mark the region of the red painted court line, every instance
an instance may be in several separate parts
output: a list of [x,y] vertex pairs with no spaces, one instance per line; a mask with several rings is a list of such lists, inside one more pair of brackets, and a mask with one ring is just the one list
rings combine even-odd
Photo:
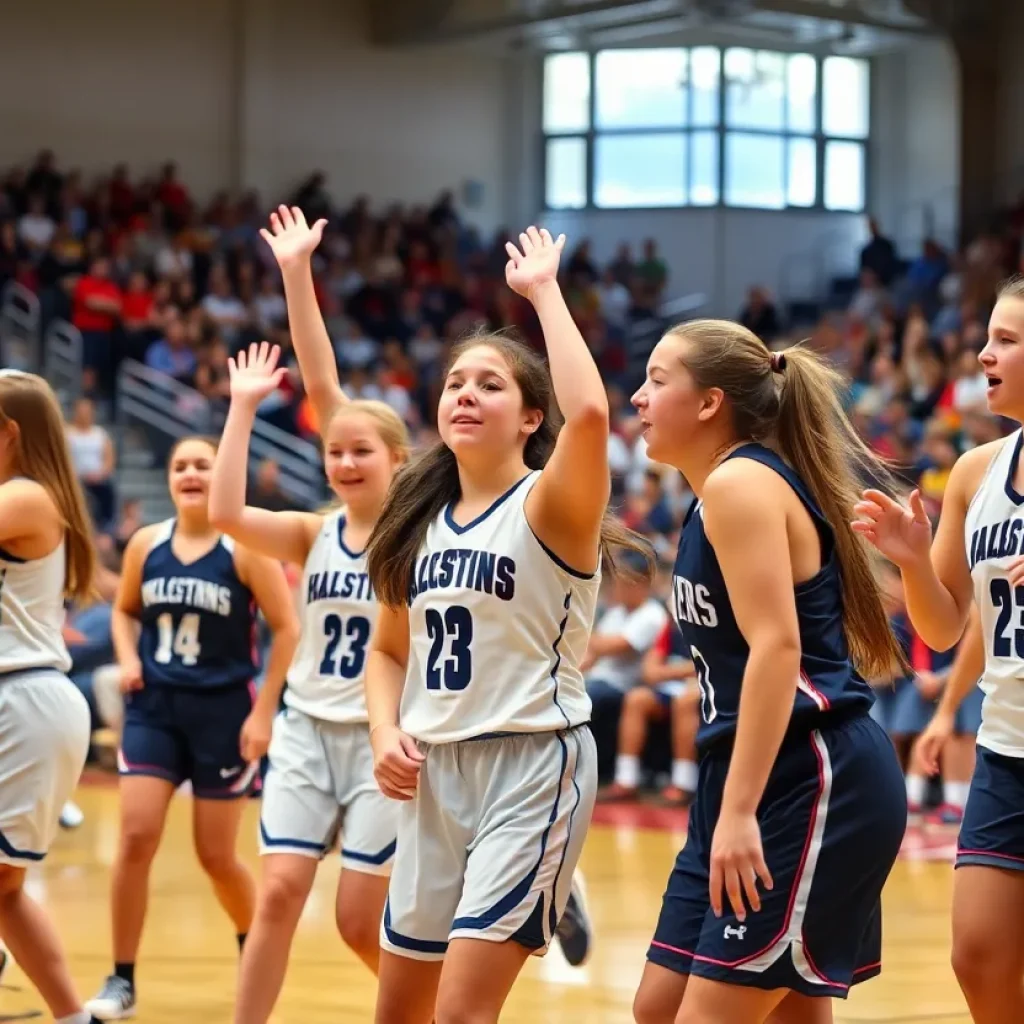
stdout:
[[633,803],[621,803],[597,804],[593,816],[593,823],[612,826],[624,826],[644,829],[677,831],[686,829],[688,818],[688,810],[680,808],[669,808],[638,802]]

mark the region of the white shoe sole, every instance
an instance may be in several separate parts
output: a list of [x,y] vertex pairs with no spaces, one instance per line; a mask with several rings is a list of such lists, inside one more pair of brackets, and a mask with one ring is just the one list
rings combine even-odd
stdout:
[[130,1019],[135,1017],[136,1011],[135,1006],[124,1009],[111,1007],[106,1001],[93,1000],[85,1003],[84,1008],[85,1012],[102,1021],[112,1021]]
[[85,819],[84,814],[78,806],[69,800],[62,809],[59,821],[61,827],[67,830],[75,829],[82,825]]

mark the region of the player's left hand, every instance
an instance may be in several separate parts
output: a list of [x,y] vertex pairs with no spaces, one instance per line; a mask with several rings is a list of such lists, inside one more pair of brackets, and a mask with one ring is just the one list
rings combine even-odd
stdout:
[[564,233],[555,241],[548,231],[531,226],[519,236],[520,248],[516,247],[512,242],[506,243],[506,250],[510,258],[506,268],[506,279],[509,286],[518,294],[530,300],[534,291],[540,285],[557,280],[560,257],[566,241]]
[[327,223],[325,219],[317,220],[312,226],[308,225],[301,209],[297,206],[289,207],[282,204],[270,217],[270,230],[261,227],[260,235],[269,245],[280,267],[284,270],[297,263],[309,260],[312,254],[320,243],[323,231]]
[[265,341],[259,343],[252,343],[247,350],[243,349],[227,361],[232,401],[255,406],[277,390],[287,372],[286,368],[277,366],[280,355],[280,345],[271,346]]
[[258,708],[254,708],[244,722],[240,734],[239,745],[242,756],[248,763],[259,760],[268,752],[272,731],[273,715],[264,712]]
[[759,826],[754,814],[739,814],[722,811],[719,816],[712,841],[709,891],[711,907],[718,918],[722,916],[724,903],[723,890],[737,919],[744,922],[746,915],[744,894],[752,912],[758,912],[762,907],[757,885],[758,878],[767,890],[773,889],[773,880],[764,859]]

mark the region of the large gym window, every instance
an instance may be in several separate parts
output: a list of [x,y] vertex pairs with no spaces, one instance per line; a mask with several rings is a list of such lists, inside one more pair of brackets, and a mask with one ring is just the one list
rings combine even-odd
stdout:
[[853,58],[706,46],[691,48],[623,49],[552,54],[545,59],[543,115],[546,206],[551,209],[610,209],[724,205],[763,209],[791,208],[863,211],[866,201],[866,149],[870,125],[868,61]]

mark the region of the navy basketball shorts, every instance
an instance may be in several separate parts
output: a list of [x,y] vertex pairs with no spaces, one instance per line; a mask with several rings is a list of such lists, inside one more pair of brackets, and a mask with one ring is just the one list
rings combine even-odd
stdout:
[[959,835],[956,866],[976,865],[1024,872],[1024,759],[1002,755],[979,745],[976,751],[976,763]]
[[686,841],[670,877],[648,959],[668,969],[726,983],[766,989],[786,988],[806,995],[845,998],[851,985],[879,974],[881,967],[881,892],[900,849],[907,821],[906,789],[894,748],[882,728],[866,714],[785,741],[774,766],[757,813],[765,860],[775,884],[770,892],[760,886],[762,909],[739,922],[723,892],[723,917],[715,917],[709,901],[709,868],[712,839],[728,767],[728,757],[711,754],[701,761],[696,802],[691,810]]
[[234,799],[250,794],[259,771],[259,762],[247,763],[241,755],[239,741],[241,728],[252,709],[255,691],[249,684],[203,689],[166,686],[148,686],[127,696],[118,770],[122,776],[149,776],[165,779],[177,786],[189,779],[195,797],[213,799]]

